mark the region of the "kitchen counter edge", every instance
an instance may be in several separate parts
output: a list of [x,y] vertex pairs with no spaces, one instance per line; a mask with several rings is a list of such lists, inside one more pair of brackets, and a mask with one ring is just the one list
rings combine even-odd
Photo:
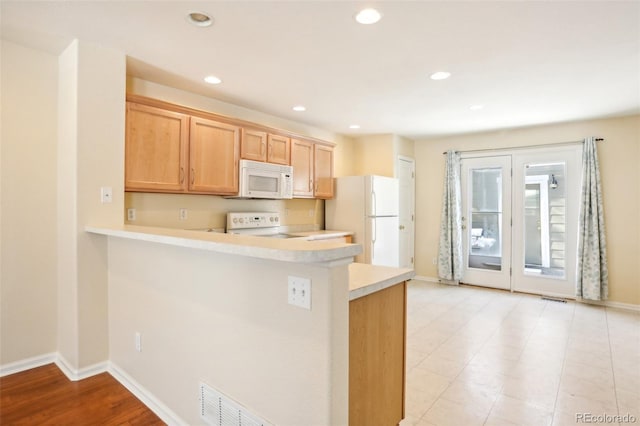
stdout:
[[408,268],[399,268],[358,263],[353,263],[349,265],[349,300],[351,301],[393,286],[405,281],[409,280],[415,276],[415,270]]
[[117,226],[97,226],[87,225],[84,230],[89,233],[121,238],[151,242],[205,250],[228,254],[296,263],[322,263],[353,257],[362,252],[362,248],[360,244],[330,243],[320,243],[312,241],[294,239],[290,240],[282,240],[246,235],[239,235],[168,228],[129,225]]

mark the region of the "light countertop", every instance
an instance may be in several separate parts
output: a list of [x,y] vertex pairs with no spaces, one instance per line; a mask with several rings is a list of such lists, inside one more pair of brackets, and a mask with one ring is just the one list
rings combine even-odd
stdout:
[[231,234],[193,230],[127,225],[109,227],[86,226],[85,230],[90,233],[103,235],[199,249],[237,255],[282,261],[301,263],[318,263],[353,257],[362,252],[361,244],[346,244],[342,242],[322,242],[305,239],[279,239],[256,236]]
[[407,268],[398,268],[358,263],[353,263],[349,265],[349,288],[350,292],[349,300],[354,300],[395,285],[408,280],[415,276],[415,270]]
[[327,239],[344,237],[353,235],[353,232],[344,231],[326,230],[316,230],[318,231],[296,232],[287,232],[288,234],[302,237],[306,237],[309,241]]

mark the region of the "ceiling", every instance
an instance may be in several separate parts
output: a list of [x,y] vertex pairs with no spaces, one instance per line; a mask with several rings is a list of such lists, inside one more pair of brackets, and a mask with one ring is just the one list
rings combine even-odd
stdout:
[[[205,2],[169,1],[1,1],[2,38],[55,53],[61,52],[73,38],[119,49],[128,56],[128,74],[347,135],[390,133],[417,139],[454,134],[592,118],[626,115],[640,112],[640,2],[602,1],[497,1],[376,1],[227,1]],[[352,17],[365,6],[377,8],[383,15],[378,24],[361,26]],[[215,22],[207,28],[193,26],[185,18],[192,11],[208,12]],[[450,71],[450,79],[435,81],[428,78],[433,71]],[[215,87],[204,82],[203,78],[213,73],[224,81]],[[305,105],[305,112],[292,111],[293,105]],[[349,129],[351,124],[359,124],[361,129]],[[482,109],[472,110],[471,105],[483,105]]]

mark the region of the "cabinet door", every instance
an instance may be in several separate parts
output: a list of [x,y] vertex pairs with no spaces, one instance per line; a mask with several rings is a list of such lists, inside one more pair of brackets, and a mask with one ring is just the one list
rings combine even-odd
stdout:
[[181,192],[186,190],[186,174],[189,116],[182,114],[144,105],[128,102],[126,113],[125,173],[125,190],[132,191]]
[[404,417],[404,406],[406,334],[406,282],[387,288],[349,302],[349,426],[380,426],[397,425]]
[[192,116],[190,130],[190,150],[189,191],[222,195],[229,194],[238,194],[238,166],[240,146],[240,129],[239,127]]
[[315,198],[319,198],[324,199],[333,198],[334,194],[333,181],[333,147],[316,144],[314,146],[314,179],[315,183],[314,194]]
[[291,164],[293,167],[293,196],[303,198],[313,198],[313,144],[306,141],[296,139],[292,139],[291,144]]
[[267,162],[272,163],[286,165],[290,165],[290,148],[291,142],[290,138],[282,136],[270,134],[269,133],[268,137]]
[[264,162],[267,158],[267,133],[253,130],[242,129],[241,152],[241,158],[256,161]]

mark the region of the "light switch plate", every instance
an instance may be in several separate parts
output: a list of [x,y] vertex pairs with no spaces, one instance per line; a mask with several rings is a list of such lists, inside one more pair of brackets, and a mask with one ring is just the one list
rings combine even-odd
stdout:
[[307,278],[292,276],[288,276],[288,303],[311,311],[311,280]]
[[101,202],[104,203],[112,203],[112,188],[110,187],[101,187]]

